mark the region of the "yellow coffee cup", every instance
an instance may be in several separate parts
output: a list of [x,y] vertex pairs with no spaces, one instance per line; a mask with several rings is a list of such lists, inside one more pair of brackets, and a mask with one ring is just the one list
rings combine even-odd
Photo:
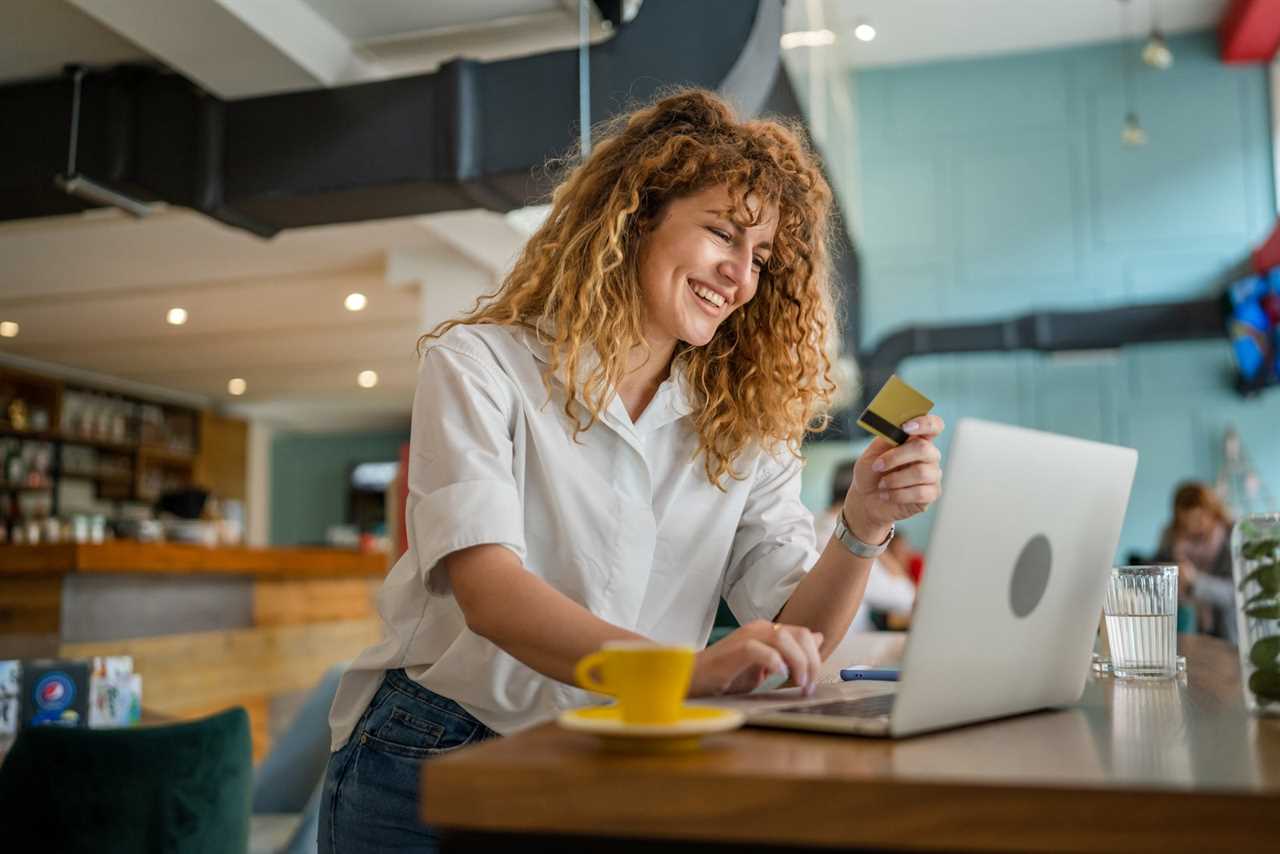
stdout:
[[575,680],[584,688],[616,697],[622,719],[625,723],[644,724],[666,724],[678,721],[682,702],[688,690],[694,663],[694,650],[687,646],[668,646],[642,641],[609,641],[598,651],[580,659],[575,668]]

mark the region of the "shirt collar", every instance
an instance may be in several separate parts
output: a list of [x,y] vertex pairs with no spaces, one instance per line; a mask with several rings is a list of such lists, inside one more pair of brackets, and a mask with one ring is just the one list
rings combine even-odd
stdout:
[[[660,386],[654,398],[642,414],[636,427],[651,430],[689,414],[693,411],[691,387],[685,362],[682,358],[677,357],[672,366],[671,375]],[[520,337],[533,356],[542,364],[549,365],[550,361],[548,326],[544,323],[540,334],[537,328],[523,326],[519,328]],[[579,375],[586,378],[599,362],[599,356],[593,347],[588,344],[580,359]],[[558,373],[553,379],[563,387],[565,383]]]

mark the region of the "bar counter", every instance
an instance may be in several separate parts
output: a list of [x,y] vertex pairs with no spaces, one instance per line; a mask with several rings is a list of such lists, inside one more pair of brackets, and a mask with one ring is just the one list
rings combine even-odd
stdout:
[[97,544],[0,545],[0,577],[18,574],[46,573],[59,574],[78,572],[190,574],[195,573],[249,574],[258,577],[316,578],[321,577],[383,577],[387,567],[387,555],[326,548],[282,548],[210,547],[177,543],[147,543],[120,540]]
[[190,544],[115,541],[99,544],[0,545],[0,658],[131,656],[142,679],[146,707],[179,718],[197,717],[236,704],[248,709],[253,727],[255,758],[264,754],[274,733],[292,717],[296,704],[329,667],[349,659],[381,636],[372,600],[388,566],[387,555],[326,548],[212,548]]

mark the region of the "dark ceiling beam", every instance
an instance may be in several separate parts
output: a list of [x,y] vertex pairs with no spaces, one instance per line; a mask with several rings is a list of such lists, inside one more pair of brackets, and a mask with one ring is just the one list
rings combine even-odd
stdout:
[[[153,67],[133,66],[90,71],[83,77],[77,171],[110,190],[143,201],[161,201],[197,210],[265,237],[287,228],[480,207],[502,212],[541,199],[549,189],[540,167],[570,148],[579,116],[578,51],[574,49],[496,62],[452,61],[435,73],[343,87],[229,101],[211,96],[180,76]],[[717,89],[740,104],[762,104],[778,62],[781,0],[646,0],[635,18],[616,29],[612,39],[590,47],[590,114],[594,122],[606,119],[672,85],[691,85]],[[7,157],[0,161],[0,220],[70,213],[93,205],[64,194],[53,181],[66,167],[73,87],[71,76],[0,86],[0,112],[6,116]],[[766,73],[743,73],[748,68],[764,67]]]

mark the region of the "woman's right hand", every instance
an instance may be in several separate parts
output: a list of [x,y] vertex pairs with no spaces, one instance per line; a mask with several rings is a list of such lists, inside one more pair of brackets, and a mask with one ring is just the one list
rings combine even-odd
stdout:
[[815,686],[821,661],[819,650],[824,635],[802,626],[776,624],[761,619],[739,628],[723,639],[697,653],[689,693],[690,697],[711,696],[748,692],[760,686],[768,677],[784,670],[789,674],[788,685],[801,686],[810,694]]
[[1192,598],[1192,593],[1199,574],[1194,564],[1187,560],[1181,560],[1178,564],[1178,569],[1179,597],[1184,600]]

